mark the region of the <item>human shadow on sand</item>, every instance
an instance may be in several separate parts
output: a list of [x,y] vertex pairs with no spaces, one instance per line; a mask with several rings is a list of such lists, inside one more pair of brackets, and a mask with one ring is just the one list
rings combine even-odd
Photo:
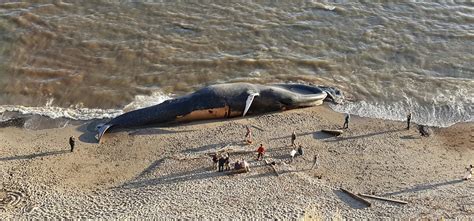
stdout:
[[[325,133],[321,131],[314,131],[316,132],[311,132],[301,133],[297,134],[297,137],[302,137],[308,135],[312,135],[314,139],[325,139],[333,137],[335,137],[336,136],[326,133]],[[279,137],[275,138],[270,139],[272,140],[281,139],[287,139],[289,143],[292,135],[288,135],[288,136]]]
[[406,136],[401,136],[400,139],[421,139],[421,137],[417,136],[419,137],[416,137],[412,135],[404,135]]
[[161,158],[163,159],[156,160],[141,172],[135,179],[139,179],[149,174],[150,174],[158,168],[168,157],[164,157],[166,158]]
[[346,137],[334,137],[336,138],[329,140],[324,141],[326,142],[336,142],[348,140],[364,138],[390,133],[398,132],[404,130],[402,129],[392,129],[394,130],[389,130],[377,132],[366,134],[354,136]]
[[119,187],[129,189],[141,188],[149,186],[153,186],[167,184],[171,184],[189,181],[201,180],[208,179],[228,175],[228,173],[224,172],[216,172],[213,170],[211,170],[207,167],[201,167],[203,168],[198,168],[194,170],[189,171],[185,171],[162,176],[158,178],[150,179],[136,180],[136,179],[130,182],[125,183]]
[[[330,134],[322,132],[323,131],[317,131],[315,132],[297,133],[296,135],[298,139],[298,137],[302,137],[307,135],[311,135],[316,139],[324,139],[328,138],[335,137],[334,135],[330,135]],[[278,140],[282,139],[287,140],[290,144],[291,140],[291,133],[290,135],[278,137],[271,138],[270,140]]]
[[56,155],[68,153],[71,151],[67,150],[58,150],[56,151],[52,151],[40,153],[31,154],[18,156],[14,156],[8,157],[0,158],[0,161],[4,161],[21,160],[26,160],[41,157]]
[[182,153],[191,153],[208,152],[212,150],[217,151],[223,150],[224,148],[233,146],[237,146],[241,147],[248,146],[241,141],[232,141],[230,142],[224,142],[212,144],[210,144],[199,147],[194,148],[187,150],[182,151]]
[[275,176],[277,176],[270,170],[269,170],[264,173],[259,173],[249,176],[246,177],[246,179],[258,179],[266,177]]
[[335,137],[337,136],[333,135],[320,131],[317,131],[313,133],[313,138],[316,139],[326,139],[334,137]]
[[346,193],[340,190],[333,190],[333,191],[338,198],[349,206],[354,209],[363,209],[368,207],[367,205],[353,198]]
[[455,179],[457,180],[452,180],[433,184],[431,183],[418,185],[411,188],[406,189],[398,191],[387,193],[386,193],[381,196],[391,196],[406,193],[412,193],[421,191],[426,190],[433,189],[442,186],[451,185],[463,182],[465,180],[459,179]]

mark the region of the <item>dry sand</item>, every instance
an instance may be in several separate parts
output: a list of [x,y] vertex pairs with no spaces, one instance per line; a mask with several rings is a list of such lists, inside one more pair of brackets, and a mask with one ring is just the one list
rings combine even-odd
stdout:
[[[404,122],[352,117],[350,128],[340,137],[331,137],[319,131],[326,128],[338,129],[343,123],[343,115],[332,111],[324,106],[251,117],[199,122],[167,127],[140,129],[107,134],[102,144],[96,143],[94,134],[87,131],[88,125],[34,131],[16,128],[0,128],[0,218],[59,218],[63,219],[80,218],[237,218],[307,219],[320,218],[474,218],[474,181],[462,181],[466,166],[474,163],[474,128],[472,123],[458,124],[448,128],[434,129],[434,135],[428,138],[420,137],[415,128],[406,131]],[[251,173],[233,175],[217,172],[211,169],[211,161],[207,154],[223,148],[238,152],[230,154],[232,159],[247,159],[251,165]],[[359,193],[366,193],[408,201],[407,205],[369,199],[373,206],[368,207],[340,191],[340,187]],[[306,154],[288,165],[290,137],[294,129],[298,136],[296,142],[303,145]],[[268,148],[266,160],[277,162],[278,177],[263,161],[255,161],[255,150],[261,142]],[[255,142],[251,145],[243,145],[245,125],[252,125]],[[78,137],[76,152],[69,153],[68,138],[72,135]],[[320,163],[317,169],[310,170],[314,154],[320,154]]]

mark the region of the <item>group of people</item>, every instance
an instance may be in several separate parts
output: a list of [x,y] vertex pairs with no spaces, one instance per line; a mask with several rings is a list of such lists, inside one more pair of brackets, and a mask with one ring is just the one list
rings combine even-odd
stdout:
[[[213,166],[213,170],[217,168],[219,172],[227,171],[231,170],[231,162],[229,153],[227,153],[220,155],[216,153],[212,155]],[[234,164],[234,170],[237,171],[249,172],[250,170],[249,164],[245,160],[241,159],[243,160],[237,160]]]
[[[293,133],[291,135],[291,145],[292,149],[290,152],[290,158],[291,158],[290,162],[293,162],[294,158],[298,156],[303,156],[304,152],[303,147],[302,145],[298,145],[296,144],[296,140],[297,136],[295,131],[293,131]],[[264,144],[260,144],[256,151],[257,153],[257,161],[262,160],[266,152],[266,148],[262,145]],[[245,136],[246,140],[247,140],[249,134],[251,134],[251,132],[248,126],[246,126],[247,132]],[[312,169],[316,165],[317,159],[320,156],[316,155],[315,155],[314,159],[315,164],[314,162]]]
[[[216,153],[212,155],[213,167],[214,169],[218,169],[219,173],[226,170],[230,170],[231,161],[228,153],[222,154],[220,155]],[[296,156],[303,156],[304,152],[302,145],[297,145],[295,141],[297,136],[294,130],[291,136],[291,142],[292,150],[290,151],[291,163]],[[248,162],[242,159],[238,160],[234,164],[234,171],[248,172],[250,171],[250,167]],[[263,160],[265,153],[266,155],[266,150],[265,146],[261,143],[257,149],[257,156],[256,160],[258,161]],[[244,141],[248,144],[252,144],[252,132],[248,126],[245,126],[246,132]],[[313,168],[316,165],[318,156],[315,156],[315,163],[313,164]]]
[[213,167],[213,169],[218,169],[219,172],[223,172],[225,170],[230,170],[230,157],[228,153],[227,154],[221,155],[216,154],[212,155]]

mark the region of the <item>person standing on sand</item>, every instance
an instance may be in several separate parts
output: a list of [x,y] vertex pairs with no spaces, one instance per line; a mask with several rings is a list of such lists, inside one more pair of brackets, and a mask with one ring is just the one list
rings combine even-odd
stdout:
[[260,143],[260,146],[257,150],[258,155],[257,156],[257,160],[259,160],[263,159],[263,157],[265,153],[265,148],[262,143],[261,145]]
[[466,168],[467,172],[464,178],[462,179],[466,180],[470,180],[472,176],[473,165],[468,165],[470,166]]
[[405,129],[409,130],[410,128],[410,124],[411,118],[412,116],[410,110],[407,115],[407,128]]
[[252,142],[252,133],[249,127],[246,125],[245,128],[246,126],[246,131],[247,131],[245,135],[245,142],[248,142],[246,143],[251,144]]
[[349,123],[350,117],[349,113],[346,113],[345,117],[344,126],[343,124],[343,129],[348,129],[349,127]]
[[295,146],[296,134],[294,130],[291,136],[291,146],[295,147],[293,146]]
[[318,158],[319,158],[319,154],[315,154],[317,155],[314,155],[313,162],[313,164],[311,168],[312,170],[316,165],[316,169],[319,165]]
[[227,157],[221,156],[218,160],[218,170],[219,172],[223,172],[224,171],[224,167],[229,158],[227,155]]
[[212,156],[212,163],[213,161],[212,168],[213,170],[217,169],[217,165],[218,165],[219,158],[217,153],[214,153]]
[[73,152],[75,145],[75,137],[73,136],[72,135],[69,139],[70,148],[70,152]]

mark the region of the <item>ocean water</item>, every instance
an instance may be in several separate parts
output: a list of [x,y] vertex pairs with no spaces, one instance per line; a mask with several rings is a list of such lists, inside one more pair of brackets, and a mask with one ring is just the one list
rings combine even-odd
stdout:
[[130,110],[155,104],[193,91],[207,85],[229,82],[273,83],[294,82],[318,84],[339,87],[347,97],[345,104],[331,106],[334,110],[369,117],[398,120],[403,120],[408,110],[413,113],[413,121],[434,126],[448,126],[458,122],[473,121],[474,91],[474,4],[470,1],[412,2],[360,1],[253,1],[227,2],[203,1],[194,3],[178,1],[47,1],[33,0],[28,2],[0,1],[0,120],[7,120],[14,112],[18,115],[38,115],[77,120],[109,118]]

